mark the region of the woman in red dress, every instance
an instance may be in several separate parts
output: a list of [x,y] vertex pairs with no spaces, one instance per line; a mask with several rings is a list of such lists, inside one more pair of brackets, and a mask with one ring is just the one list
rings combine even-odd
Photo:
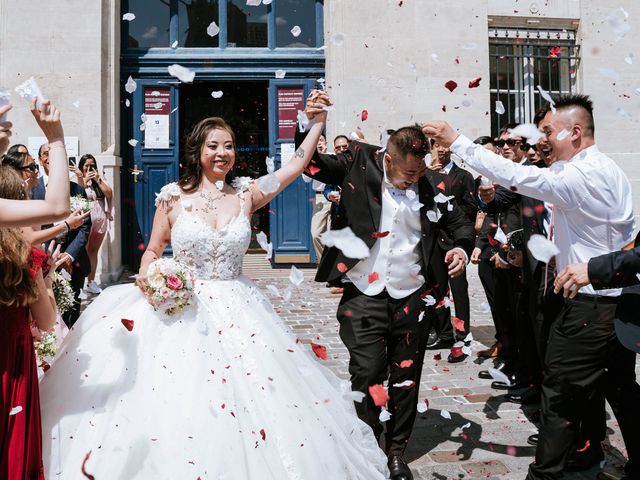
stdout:
[[[42,444],[39,395],[36,360],[30,326],[31,318],[43,331],[51,328],[55,321],[55,302],[51,288],[51,280],[48,276],[50,266],[47,254],[31,246],[22,235],[20,229],[2,227],[0,231],[0,454],[0,478],[10,480],[37,480],[44,479],[41,454]],[[0,197],[8,199],[26,198],[26,191],[22,180],[12,168],[0,165]]]

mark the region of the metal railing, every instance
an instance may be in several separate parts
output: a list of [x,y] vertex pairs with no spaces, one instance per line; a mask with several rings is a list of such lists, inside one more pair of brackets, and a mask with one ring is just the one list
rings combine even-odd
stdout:
[[[576,93],[576,81],[579,62],[579,47],[576,42],[574,31],[491,29],[489,37],[490,71],[490,92],[492,117],[491,126],[492,135],[497,135],[501,127],[508,123],[530,123],[538,109],[549,104],[543,97],[543,92],[547,92],[552,96],[572,93]],[[496,101],[501,101],[505,112],[501,114],[496,112]]]

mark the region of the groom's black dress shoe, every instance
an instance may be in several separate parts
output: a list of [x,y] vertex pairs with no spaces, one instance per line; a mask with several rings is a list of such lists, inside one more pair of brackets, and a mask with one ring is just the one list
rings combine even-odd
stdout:
[[527,439],[527,442],[528,444],[533,446],[537,446],[539,439],[539,434],[532,434],[534,435],[530,435]]
[[390,471],[390,480],[413,480],[413,476],[408,466],[402,459],[400,456],[395,455],[390,457],[388,463],[388,467]]
[[511,374],[507,374],[507,377],[510,383],[506,383],[501,381],[496,381],[492,382],[491,386],[493,389],[504,390],[514,390],[530,386],[530,382],[528,377],[518,372],[516,372]]

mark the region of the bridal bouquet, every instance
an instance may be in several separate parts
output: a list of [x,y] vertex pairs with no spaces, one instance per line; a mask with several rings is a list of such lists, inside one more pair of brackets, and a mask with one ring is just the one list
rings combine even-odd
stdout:
[[89,200],[81,195],[75,195],[70,198],[70,211],[73,212],[77,210],[81,210],[84,214],[90,210],[91,210],[91,205]]
[[[53,281],[52,288],[59,313],[62,314],[70,310],[75,305],[75,295],[70,282],[70,278],[65,278],[60,272],[55,272],[53,275]],[[65,272],[68,277],[69,275]]]
[[147,296],[149,303],[153,306],[155,310],[163,310],[166,315],[172,315],[190,305],[193,292],[193,277],[191,272],[174,260],[169,258],[160,258],[149,265],[147,272],[147,277],[148,289]]
[[35,349],[38,356],[41,362],[52,359],[56,355],[57,351],[57,336],[53,333],[45,333],[40,341],[35,343]]

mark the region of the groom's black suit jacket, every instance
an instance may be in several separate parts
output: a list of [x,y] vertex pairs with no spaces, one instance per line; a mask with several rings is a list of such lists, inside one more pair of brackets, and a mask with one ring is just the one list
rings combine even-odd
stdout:
[[[374,233],[379,231],[379,225],[382,211],[383,152],[379,147],[354,141],[345,153],[336,155],[319,154],[315,153],[305,174],[323,183],[341,185],[341,198],[336,217],[332,224],[332,231],[348,227],[371,249],[376,241]],[[419,201],[424,205],[420,210],[422,266],[427,285],[432,286],[437,281],[429,265],[440,228],[445,229],[453,241],[454,246],[463,248],[469,257],[474,246],[475,236],[473,224],[455,204],[452,211],[447,211],[447,204],[437,204],[442,216],[437,224],[429,221],[427,211],[436,208],[434,198],[439,192],[436,186],[440,180],[436,181],[433,172],[427,170],[427,174],[419,179],[418,190]],[[338,264],[344,264],[347,271],[353,268],[360,260],[346,257],[341,250],[334,247],[324,248],[315,281],[324,282],[338,282],[344,271],[338,270]],[[296,146],[300,145],[305,135],[298,132],[296,136]]]

